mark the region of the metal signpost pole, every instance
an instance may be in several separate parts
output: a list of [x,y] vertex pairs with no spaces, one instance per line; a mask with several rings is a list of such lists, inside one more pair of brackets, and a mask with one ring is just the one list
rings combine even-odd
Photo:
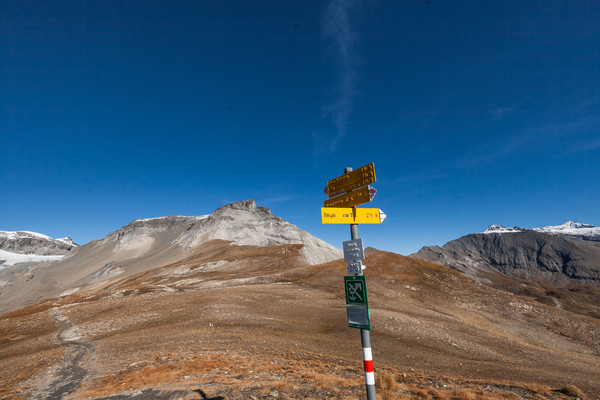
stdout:
[[[371,346],[370,337],[370,331],[366,329],[360,329],[365,376],[367,400],[376,400],[376,395],[374,373],[373,367]],[[350,224],[351,240],[359,239],[359,235],[358,224]],[[346,167],[344,173],[346,174],[354,170],[350,167]],[[359,273],[354,275],[363,275],[362,267]]]

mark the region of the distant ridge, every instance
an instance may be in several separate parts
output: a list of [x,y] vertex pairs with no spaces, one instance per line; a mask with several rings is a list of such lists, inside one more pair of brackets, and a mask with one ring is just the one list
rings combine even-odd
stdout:
[[[588,224],[579,223],[568,221],[565,224],[557,226],[549,226],[530,229],[533,231],[554,235],[576,238],[585,240],[600,241],[600,227]],[[506,227],[499,225],[491,225],[482,233],[486,234],[499,233],[508,233],[523,232],[528,230],[516,226],[514,227]]]
[[600,227],[569,221],[562,225],[530,229],[515,227],[509,228],[498,225],[491,225],[483,233],[467,235],[447,243],[443,246],[427,246],[411,256],[449,266],[477,278],[485,271],[496,271],[506,275],[521,277],[530,280],[551,280],[557,283],[566,283],[572,280],[600,282],[600,243],[593,243],[600,241]]
[[64,254],[79,246],[70,237],[55,239],[43,234],[29,231],[0,231],[0,249],[17,253],[27,254],[50,255]]
[[600,228],[591,225],[576,223],[570,221],[562,225],[532,229],[508,228],[498,225],[492,225],[483,233],[470,234],[449,242],[442,246],[427,246],[410,256],[446,266],[459,271],[483,283],[504,288],[516,293],[526,293],[545,301],[550,296],[555,304],[592,315],[600,315],[600,308],[591,305],[600,303]]
[[73,240],[68,237],[67,238],[55,239],[43,234],[29,231],[0,231],[0,269],[22,263],[36,263],[52,261],[57,261],[74,249],[79,246]]

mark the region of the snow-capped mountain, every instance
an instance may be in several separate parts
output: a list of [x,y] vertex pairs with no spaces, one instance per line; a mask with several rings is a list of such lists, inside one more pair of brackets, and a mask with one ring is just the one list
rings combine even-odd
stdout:
[[564,224],[559,226],[550,226],[532,229],[535,231],[555,235],[559,235],[576,238],[587,240],[600,241],[600,227],[592,225],[569,221]]
[[69,237],[57,239],[52,238],[46,235],[34,232],[24,231],[0,231],[0,268],[11,266],[21,263],[56,261],[61,259],[73,249],[79,246]]
[[[600,241],[600,227],[588,224],[578,223],[571,221],[567,221],[565,224],[557,226],[549,226],[530,229],[534,231],[552,235],[564,236],[579,239],[596,241]],[[490,225],[482,234],[493,234],[510,233],[523,232],[529,230],[518,227],[506,227],[499,225]]]
[[61,255],[44,255],[26,254],[22,254],[10,252],[4,250],[0,250],[0,269],[4,267],[13,266],[20,263],[45,262],[62,260],[61,259],[65,256]]
[[50,255],[66,254],[69,251],[78,246],[70,237],[55,239],[40,233],[25,231],[18,231],[14,232],[6,231],[0,231],[0,249],[23,254]]
[[487,231],[482,232],[483,234],[502,233],[508,233],[521,232],[524,230],[518,227],[506,227],[499,225],[491,225],[485,230]]

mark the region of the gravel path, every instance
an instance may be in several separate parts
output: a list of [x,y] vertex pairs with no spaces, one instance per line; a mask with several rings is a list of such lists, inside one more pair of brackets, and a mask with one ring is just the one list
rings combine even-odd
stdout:
[[61,360],[57,367],[50,371],[43,381],[36,393],[33,393],[33,398],[37,398],[47,400],[60,400],[76,390],[87,375],[87,371],[79,365],[84,357],[94,346],[81,340],[83,339],[72,332],[69,319],[61,313],[58,309],[54,309],[52,315],[59,325],[59,329],[57,337],[64,348],[64,352]]

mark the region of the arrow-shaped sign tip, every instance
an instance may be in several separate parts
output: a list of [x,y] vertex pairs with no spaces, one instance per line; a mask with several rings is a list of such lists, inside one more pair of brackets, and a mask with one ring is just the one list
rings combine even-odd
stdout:
[[380,216],[380,221],[383,222],[387,216],[381,209],[379,210]]
[[373,200],[374,197],[377,192],[378,191],[374,188],[370,186],[369,187],[369,192],[370,200]]

